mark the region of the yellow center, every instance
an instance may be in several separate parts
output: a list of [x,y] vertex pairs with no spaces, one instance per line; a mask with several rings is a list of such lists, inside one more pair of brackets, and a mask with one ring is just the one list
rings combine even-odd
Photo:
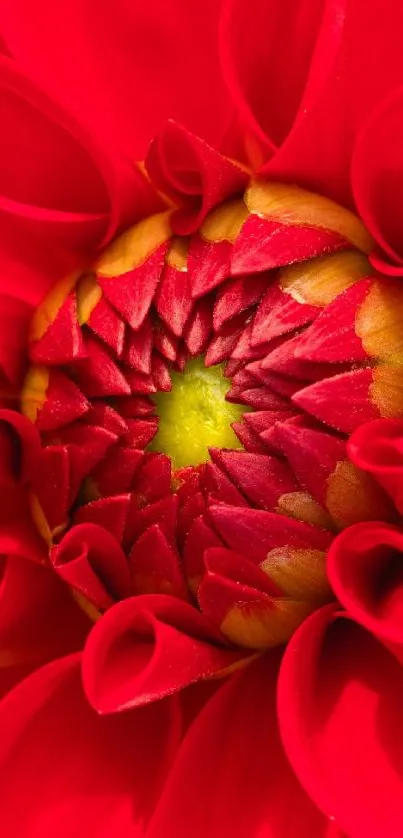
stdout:
[[196,358],[188,362],[183,373],[171,372],[172,388],[169,392],[161,392],[154,397],[159,418],[159,426],[158,431],[148,450],[166,453],[171,459],[174,470],[191,465],[196,466],[209,460],[208,447],[229,448],[243,448],[232,429],[231,424],[239,419],[247,410],[244,406],[230,403],[225,400],[225,395],[229,388],[229,383],[223,374],[223,365],[218,365],[208,368],[204,366],[202,358]]

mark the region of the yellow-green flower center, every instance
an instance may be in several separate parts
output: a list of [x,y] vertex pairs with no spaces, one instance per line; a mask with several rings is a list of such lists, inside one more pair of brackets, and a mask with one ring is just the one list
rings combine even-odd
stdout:
[[195,466],[205,462],[209,459],[208,447],[229,448],[243,448],[231,427],[231,423],[237,421],[246,410],[244,406],[227,402],[224,397],[229,388],[229,383],[223,373],[223,364],[205,368],[202,358],[196,358],[188,362],[183,373],[171,372],[172,390],[156,394],[154,398],[159,418],[159,429],[148,450],[166,453],[171,459],[174,470],[191,465]]

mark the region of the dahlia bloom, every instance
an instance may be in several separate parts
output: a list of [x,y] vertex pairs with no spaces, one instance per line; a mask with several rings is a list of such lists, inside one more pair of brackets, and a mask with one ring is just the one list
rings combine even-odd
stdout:
[[190,11],[186,2],[136,4],[71,0],[63,15],[43,0],[18,0],[0,12],[3,149],[0,166],[1,234],[0,587],[0,827],[17,838],[111,838],[224,838],[393,838],[402,835],[402,636],[403,312],[401,222],[403,72],[400,51],[403,9],[392,1],[386,13],[378,0],[268,0],[211,2]]

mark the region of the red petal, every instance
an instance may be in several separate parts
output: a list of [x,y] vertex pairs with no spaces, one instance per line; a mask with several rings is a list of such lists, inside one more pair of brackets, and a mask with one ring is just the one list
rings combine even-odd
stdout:
[[277,282],[270,286],[258,308],[253,323],[252,344],[264,343],[313,321],[321,310],[316,306],[300,303],[282,289]]
[[205,550],[211,547],[218,547],[222,546],[222,542],[214,531],[206,522],[203,516],[199,516],[193,523],[189,530],[185,543],[183,551],[183,558],[185,571],[187,579],[192,590],[196,591],[201,578],[205,570],[204,559],[204,554]]
[[[173,117],[214,144],[219,143],[228,126],[233,109],[220,72],[217,33],[221,4],[208,0],[202,9],[190,9],[184,0],[177,0],[168,8],[158,0],[140,8],[135,8],[120,0],[114,8],[107,6],[102,9],[92,0],[85,6],[75,0],[69,5],[68,14],[61,16],[58,9],[48,10],[46,2],[37,6],[27,0],[1,15],[1,28],[10,51],[38,82],[94,133],[102,134],[109,146],[124,153],[129,161],[143,159],[150,140],[166,120]],[[70,66],[70,54],[67,44],[72,43],[78,31],[80,36],[78,53],[74,67]],[[33,43],[30,34],[38,18],[43,22],[38,40]],[[93,29],[93,22],[97,19],[96,38]]]
[[348,528],[335,539],[328,553],[328,568],[329,580],[338,598],[351,616],[392,648],[397,647],[397,654],[402,658],[403,634],[403,537],[398,530],[385,524],[376,523],[360,523]]
[[172,597],[161,595],[148,595],[125,600],[106,613],[92,630],[85,648],[83,666],[83,680],[86,693],[91,704],[101,713],[117,712],[148,703],[178,691],[196,681],[211,677],[227,666],[242,659],[243,653],[217,646],[220,636],[208,619],[204,617],[192,606]]
[[127,335],[124,352],[123,359],[127,364],[142,373],[146,375],[150,374],[151,370],[151,357],[153,345],[153,336],[151,320],[148,316],[139,328],[134,331],[130,330]]
[[91,477],[100,493],[103,495],[108,495],[119,494],[130,491],[132,484],[133,478],[142,463],[144,455],[143,451],[137,450],[133,448],[114,446],[108,453],[104,459],[94,470]]
[[230,257],[233,246],[231,242],[224,240],[216,242],[203,239],[200,234],[196,234],[191,238],[188,255],[188,268],[191,292],[193,299],[202,297],[214,288],[219,285],[228,278],[230,271]]
[[280,672],[278,703],[281,733],[287,754],[298,777],[316,804],[333,818],[346,833],[357,837],[385,835],[398,836],[403,817],[401,760],[402,746],[399,734],[403,683],[403,671],[393,657],[368,633],[350,621],[339,619],[329,626],[333,610],[332,606],[315,612],[296,632],[288,645]]
[[[237,0],[226,3],[221,34],[222,59],[224,76],[237,106],[242,125],[249,141],[248,150],[256,150],[253,160],[270,158],[283,141],[292,126],[306,82],[319,28],[322,2],[303,4],[294,0],[286,10],[279,2],[255,2],[252,16],[247,3]],[[299,34],[303,27],[305,34],[302,39]],[[271,79],[273,87],[265,83],[267,79]],[[253,42],[253,51],[246,47]],[[244,41],[247,32],[248,42]],[[254,145],[250,142],[253,135]]]
[[328,434],[300,425],[285,423],[277,423],[275,433],[280,446],[300,484],[306,490],[321,503],[326,503],[328,480],[329,476],[335,469],[339,462],[346,460],[346,446],[344,441]]
[[294,402],[309,413],[334,428],[345,433],[350,433],[366,421],[379,417],[379,412],[370,399],[369,393],[373,378],[372,368],[355,370],[320,381],[297,392],[293,397]]
[[212,326],[211,303],[209,299],[201,299],[195,306],[191,315],[185,331],[184,339],[187,347],[191,355],[196,355],[202,352],[206,345]]
[[176,540],[176,528],[177,520],[178,500],[175,495],[171,495],[139,510],[137,500],[134,496],[133,513],[128,515],[127,530],[125,536],[125,540],[130,544],[138,538],[150,526],[157,523],[166,536],[169,543],[175,546]]
[[257,454],[263,454],[267,453],[267,449],[263,443],[262,443],[257,435],[244,421],[230,423],[237,437],[245,449],[246,451]]
[[190,835],[194,838],[227,838],[237,835],[247,838],[271,838],[275,836],[295,835],[299,838],[325,838],[327,820],[318,812],[297,782],[285,758],[277,728],[275,698],[278,655],[266,655],[224,684],[202,710],[192,726],[182,745],[149,829],[149,838],[186,838]]
[[247,309],[258,301],[266,289],[269,279],[268,275],[263,274],[258,276],[241,277],[230,280],[219,289],[214,307],[213,316],[213,325],[215,332],[220,331],[224,323],[239,313]]
[[177,337],[169,331],[168,327],[164,326],[165,325],[161,322],[153,326],[153,345],[156,351],[160,353],[168,361],[175,362],[178,352],[178,348],[179,342]]
[[180,337],[183,333],[184,328],[190,314],[192,307],[192,300],[189,275],[187,270],[179,270],[169,265],[165,265],[160,283],[156,295],[156,307],[159,314],[169,328],[176,336]]
[[[402,153],[401,148],[402,138],[403,89],[401,86],[378,107],[372,111],[370,119],[365,125],[358,138],[353,159],[352,178],[355,198],[359,212],[369,230],[390,259],[402,266],[403,256],[400,228],[398,221],[401,212],[400,197],[403,184],[402,179]],[[397,78],[394,87],[398,84]]]
[[98,275],[98,282],[108,300],[134,330],[138,329],[146,316],[149,309],[158,284],[164,262],[167,245],[164,243],[158,247],[144,263],[123,274],[110,276]]
[[58,545],[52,549],[51,556],[52,563],[59,576],[88,599],[98,608],[103,609],[109,607],[114,600],[131,595],[131,581],[127,560],[119,544],[112,534],[101,526],[89,523],[81,523],[69,530]]
[[66,425],[85,414],[89,408],[89,404],[80,389],[69,379],[63,373],[56,369],[49,369],[49,382],[46,391],[46,395],[44,403],[39,412],[36,424],[40,431],[52,431]]
[[86,352],[88,357],[75,367],[75,375],[80,387],[90,397],[112,396],[126,395],[130,394],[130,388],[128,383],[117,364],[113,360],[102,344],[90,336],[86,336],[85,341]]
[[[1,94],[3,115],[9,129],[2,139],[2,168],[0,176],[0,203],[3,213],[2,232],[5,246],[12,244],[15,259],[22,245],[27,253],[26,262],[33,265],[35,273],[30,280],[34,285],[33,289],[21,290],[21,295],[37,303],[51,282],[55,265],[62,263],[68,271],[77,264],[79,251],[91,252],[93,248],[114,235],[118,227],[144,213],[152,212],[160,206],[160,200],[142,173],[122,159],[113,148],[98,140],[99,132],[89,135],[79,122],[70,117],[27,79],[14,61],[1,56]],[[25,137],[30,136],[30,155],[26,154]],[[17,167],[19,178],[12,177]],[[45,172],[43,164],[45,158],[47,163]]]
[[[222,470],[218,467],[217,463],[207,462],[203,474],[203,488],[211,494],[215,495],[219,498],[221,502],[230,504],[236,506],[246,506],[247,503],[244,497],[234,484]],[[211,449],[210,453],[215,450]]]
[[341,248],[346,247],[347,243],[340,235],[330,230],[294,224],[285,224],[279,221],[261,217],[256,214],[251,214],[245,222],[234,244],[231,254],[231,274],[236,275],[256,271],[267,270],[320,255],[333,253]]
[[112,534],[118,542],[122,542],[130,501],[130,494],[123,494],[99,499],[82,506],[78,509],[74,517],[74,524],[89,523],[102,526]]
[[152,417],[129,419],[127,421],[129,431],[123,436],[123,443],[129,447],[144,449],[152,440],[156,434],[158,429],[158,418],[153,416]]
[[361,339],[356,332],[356,320],[357,312],[367,296],[372,284],[369,278],[358,282],[337,296],[319,315],[311,326],[300,337],[295,353],[297,358],[309,361],[322,362],[365,361],[368,357]]
[[83,358],[87,355],[77,316],[77,309],[75,293],[71,292],[59,309],[54,320],[48,326],[43,336],[29,345],[29,355],[32,362],[36,364],[52,364],[59,365],[68,364],[77,359]]
[[118,314],[106,300],[103,295],[88,318],[87,324],[96,335],[105,343],[109,346],[117,357],[121,356],[124,344],[125,330],[125,325]]
[[208,212],[226,199],[243,192],[248,180],[248,173],[216,150],[177,123],[170,120],[162,131],[151,143],[146,159],[146,168],[154,185],[181,207],[172,216],[172,227],[175,233],[187,235],[199,228]]
[[279,498],[282,494],[295,491],[297,486],[288,467],[278,459],[263,454],[229,451],[218,451],[213,459],[217,458],[218,462],[229,475],[232,480],[253,504],[264,509],[273,509],[276,505]]
[[133,546],[129,559],[129,564],[131,571],[134,594],[168,594],[184,599],[188,599],[187,588],[177,553],[173,550],[159,526],[155,524],[145,531]]
[[24,302],[5,295],[0,295],[0,368],[13,386],[20,386],[26,361],[26,352],[29,321],[32,315],[31,308]]
[[[144,826],[154,808],[179,741],[180,721],[177,704],[171,699],[123,716],[103,719],[89,707],[82,688],[79,656],[75,655],[57,661],[39,670],[3,700],[0,711],[2,732],[1,753],[0,829],[6,835],[51,838],[57,834],[61,838],[87,833],[96,838],[104,838],[108,834],[141,838],[144,834]],[[24,806],[19,805],[20,789],[24,787]],[[58,767],[55,771],[55,748],[58,755]]]
[[269,551],[277,547],[287,545],[295,547],[312,547],[325,550],[331,541],[331,534],[312,526],[268,511],[222,505],[210,507],[209,511],[215,528],[227,546],[237,552],[243,553],[253,560],[259,563],[265,559]]
[[382,419],[367,423],[356,430],[351,437],[348,446],[350,458],[360,468],[371,473],[391,496],[400,512],[403,513],[403,424],[400,420]]
[[142,505],[146,503],[152,503],[163,497],[171,494],[171,462],[170,458],[163,454],[154,454],[148,455],[151,458],[142,466],[133,483],[133,490],[141,501]]
[[91,626],[90,622],[74,602],[67,588],[59,580],[52,569],[26,559],[10,556],[7,561],[0,585],[0,654],[1,666],[15,666],[21,664],[36,666],[55,657],[77,650],[81,647]]
[[170,375],[170,367],[162,357],[156,354],[154,354],[152,358],[152,377],[156,390],[159,391],[167,392],[171,390],[172,386]]

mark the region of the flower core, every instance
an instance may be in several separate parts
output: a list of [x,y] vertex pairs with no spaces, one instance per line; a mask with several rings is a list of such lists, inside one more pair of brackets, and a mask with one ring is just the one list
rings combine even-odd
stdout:
[[171,372],[172,390],[160,393],[152,397],[156,405],[159,422],[157,433],[149,447],[150,451],[163,452],[170,457],[173,471],[188,466],[196,466],[209,460],[209,447],[228,448],[234,449],[243,447],[231,427],[231,423],[239,419],[245,411],[245,407],[225,401],[225,395],[229,388],[229,382],[224,376],[223,364],[206,368],[201,357],[187,362],[183,373]]
[[347,446],[350,434],[371,418],[403,418],[403,375],[400,328],[403,289],[395,280],[374,276],[366,256],[373,244],[361,222],[350,212],[321,197],[289,185],[252,181],[243,197],[223,203],[207,215],[200,229],[189,237],[173,236],[169,212],[150,217],[128,230],[105,251],[90,272],[68,278],[53,289],[33,318],[29,345],[30,365],[22,391],[21,406],[39,441],[26,478],[35,521],[49,548],[50,561],[58,574],[93,611],[103,613],[118,600],[140,594],[166,594],[191,603],[220,633],[217,641],[256,651],[285,642],[307,615],[332,597],[326,574],[326,552],[337,531],[359,521],[393,520],[397,512],[373,477],[349,461]]

